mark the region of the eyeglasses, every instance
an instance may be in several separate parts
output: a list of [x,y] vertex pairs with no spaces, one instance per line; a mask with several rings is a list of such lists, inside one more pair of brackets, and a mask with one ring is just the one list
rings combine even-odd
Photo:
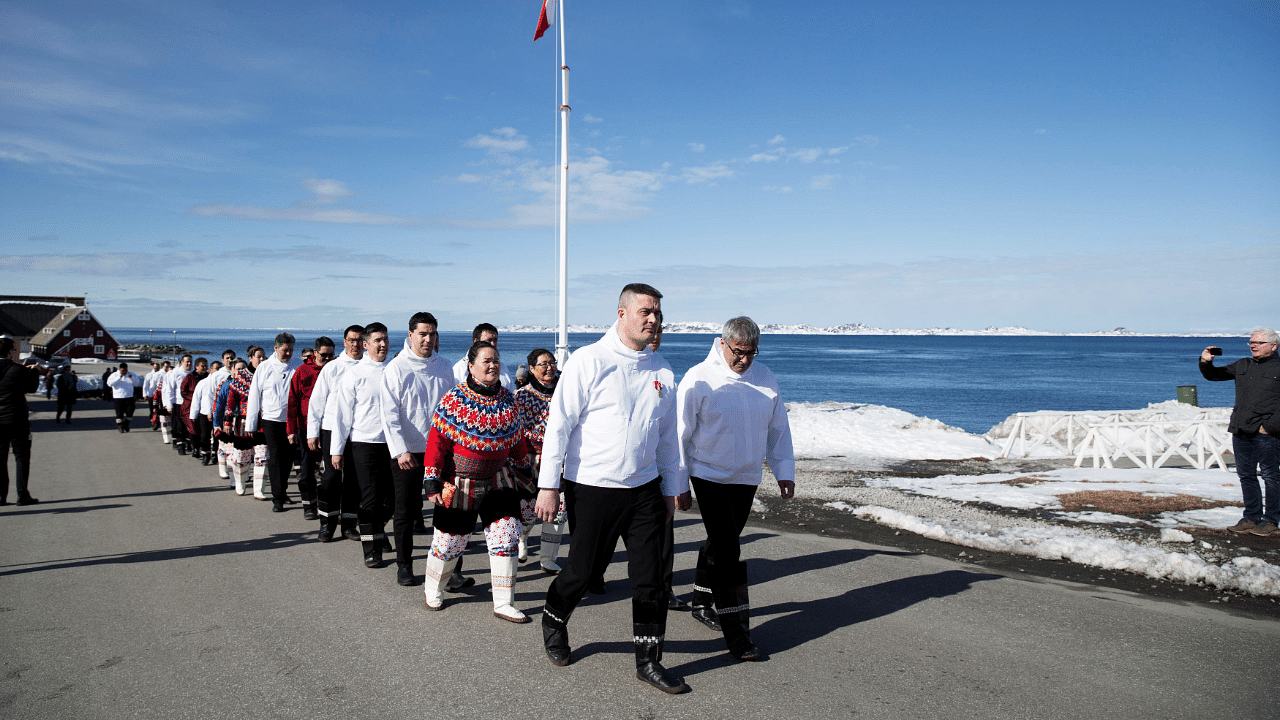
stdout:
[[755,348],[745,351],[741,351],[726,344],[730,352],[736,359],[741,360],[749,358],[753,358],[759,354],[759,350]]
[[1265,345],[1276,344],[1269,341],[1249,341],[1247,345],[1252,346]]
[[327,360],[331,359],[336,355],[333,353],[317,353],[318,357]]
[[535,363],[534,367],[546,369],[544,368],[557,367],[557,362],[553,360],[550,361]]

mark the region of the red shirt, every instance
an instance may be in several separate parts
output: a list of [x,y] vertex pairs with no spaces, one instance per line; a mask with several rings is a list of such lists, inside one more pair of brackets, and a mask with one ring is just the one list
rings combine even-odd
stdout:
[[312,357],[308,357],[304,363],[300,365],[291,378],[287,406],[286,428],[287,434],[304,437],[306,432],[306,422],[310,399],[315,383],[322,368],[314,364]]

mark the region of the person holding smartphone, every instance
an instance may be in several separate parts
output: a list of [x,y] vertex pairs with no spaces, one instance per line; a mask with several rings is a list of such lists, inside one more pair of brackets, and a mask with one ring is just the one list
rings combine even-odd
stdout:
[[[1210,381],[1234,380],[1236,397],[1228,429],[1233,437],[1233,449],[1245,507],[1243,519],[1228,530],[1262,536],[1280,535],[1280,387],[1280,361],[1277,357],[1278,339],[1276,331],[1268,328],[1259,328],[1251,333],[1249,343],[1251,356],[1222,367],[1213,366],[1213,357],[1222,354],[1221,348],[1210,346],[1200,355],[1199,368],[1203,377]],[[1258,481],[1259,468],[1262,478],[1262,489]]]

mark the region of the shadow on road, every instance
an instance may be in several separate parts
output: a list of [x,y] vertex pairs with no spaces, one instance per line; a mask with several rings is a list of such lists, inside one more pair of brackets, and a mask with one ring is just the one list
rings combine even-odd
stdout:
[[[106,504],[90,506],[68,507],[46,507],[43,501],[37,506],[30,506],[0,513],[0,517],[13,515],[62,514],[74,514],[106,509],[114,509],[132,507],[131,504],[124,503]],[[34,507],[37,509],[29,509]]]
[[279,549],[313,541],[312,533],[279,533],[268,537],[198,546],[69,559],[36,564],[9,570],[0,570],[0,576],[18,575],[35,572],[94,566],[160,562],[172,560]]
[[208,487],[194,487],[175,490],[155,491],[125,494],[47,500],[42,498],[40,505],[115,499],[150,497],[177,494],[213,492],[227,492],[228,488],[221,486],[210,486]]

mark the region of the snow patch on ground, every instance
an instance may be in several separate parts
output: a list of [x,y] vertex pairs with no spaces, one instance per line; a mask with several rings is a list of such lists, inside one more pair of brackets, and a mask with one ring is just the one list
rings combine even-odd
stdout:
[[990,440],[926,417],[920,417],[904,411],[879,405],[833,402],[787,403],[788,415],[797,458],[826,460],[832,467],[842,460],[849,468],[865,463],[867,458],[927,459],[946,460],[977,458],[995,458],[999,453],[999,447]]
[[989,551],[1027,555],[1047,560],[1063,560],[1108,569],[1139,573],[1151,578],[1172,580],[1192,584],[1205,584],[1257,595],[1280,596],[1280,568],[1253,557],[1238,557],[1220,565],[1207,562],[1194,554],[1175,552],[1114,538],[1100,538],[1068,528],[1049,528],[1025,526],[994,527],[988,523],[946,518],[921,518],[878,506],[853,507],[843,502],[832,502],[825,505],[883,525],[915,533],[931,539]]

